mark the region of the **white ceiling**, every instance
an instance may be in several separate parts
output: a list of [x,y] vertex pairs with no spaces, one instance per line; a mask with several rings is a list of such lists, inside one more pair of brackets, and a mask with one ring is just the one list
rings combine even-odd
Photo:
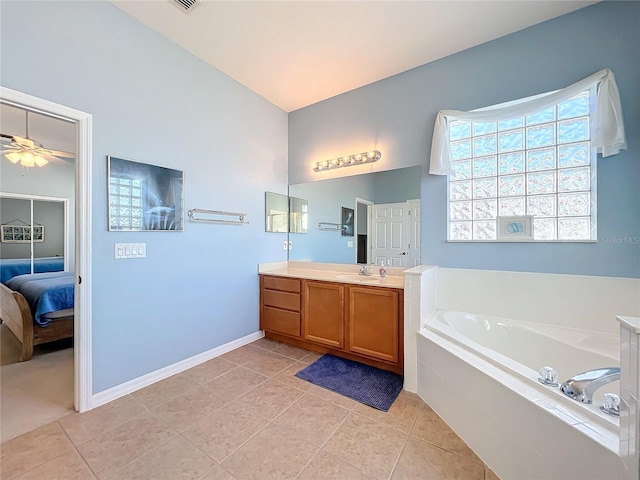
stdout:
[[567,0],[538,1],[522,0],[500,1],[403,1],[399,0],[373,1],[221,1],[205,0],[187,14],[172,5],[173,0],[114,0],[118,7],[284,110],[289,112],[421,65],[592,4],[597,1]]
[[[56,118],[30,111],[28,119],[28,137],[43,145],[46,149],[56,150],[73,153],[76,147],[76,127],[75,123],[66,121]],[[4,134],[23,137],[27,137],[27,115],[24,109],[1,103],[0,104],[0,132]],[[8,141],[3,138],[3,142]]]

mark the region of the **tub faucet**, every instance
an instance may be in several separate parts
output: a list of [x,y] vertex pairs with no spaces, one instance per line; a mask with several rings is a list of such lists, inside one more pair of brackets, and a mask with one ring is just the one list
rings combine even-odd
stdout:
[[620,379],[620,368],[614,367],[606,367],[592,370],[578,374],[562,383],[560,387],[561,391],[566,395],[574,399],[583,403],[591,404],[593,395],[595,391],[604,385]]

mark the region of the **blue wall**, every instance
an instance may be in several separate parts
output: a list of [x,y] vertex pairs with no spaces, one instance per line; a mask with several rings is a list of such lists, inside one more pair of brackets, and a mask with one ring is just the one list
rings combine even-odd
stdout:
[[[309,182],[319,177],[310,167],[314,161],[377,148],[383,152],[383,159],[369,168],[382,170],[423,164],[421,191],[421,246],[423,263],[451,267],[630,277],[640,277],[640,88],[640,2],[603,2],[583,9],[299,110],[289,114],[289,183]],[[628,141],[628,151],[598,161],[598,243],[495,244],[477,243],[446,243],[446,177],[426,175],[436,112],[442,109],[475,109],[564,87],[604,68],[611,68],[615,74],[622,100]]]
[[[257,331],[259,312],[257,263],[286,260],[280,237],[264,233],[264,191],[287,193],[287,114],[270,103],[135,20],[108,2],[1,2],[1,57],[2,85],[93,114],[93,292],[93,389],[95,393]],[[106,158],[107,154],[185,171],[185,207],[247,212],[250,225],[236,226],[187,223],[183,232],[124,233],[107,231]],[[114,260],[114,242],[147,242],[147,259]]]

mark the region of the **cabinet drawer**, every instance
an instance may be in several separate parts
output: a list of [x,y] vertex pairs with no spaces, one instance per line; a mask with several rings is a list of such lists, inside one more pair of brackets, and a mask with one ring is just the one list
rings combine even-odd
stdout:
[[300,284],[300,280],[298,279],[282,277],[264,276],[263,279],[263,287],[267,289],[283,291],[298,293],[300,293],[301,289]]
[[300,330],[301,322],[299,313],[264,306],[263,309],[261,319],[261,329],[280,333],[297,337],[300,337],[301,332]]
[[263,301],[264,305],[283,309],[292,310],[299,312],[300,310],[300,294],[294,293],[271,290],[263,289]]

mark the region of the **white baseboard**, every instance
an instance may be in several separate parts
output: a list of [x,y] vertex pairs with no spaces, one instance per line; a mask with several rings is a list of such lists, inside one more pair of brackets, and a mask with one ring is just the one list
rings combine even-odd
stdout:
[[91,396],[89,409],[92,409],[126,395],[195,366],[264,337],[264,332],[261,330],[212,349],[193,356],[186,359],[136,378],[98,393]]

